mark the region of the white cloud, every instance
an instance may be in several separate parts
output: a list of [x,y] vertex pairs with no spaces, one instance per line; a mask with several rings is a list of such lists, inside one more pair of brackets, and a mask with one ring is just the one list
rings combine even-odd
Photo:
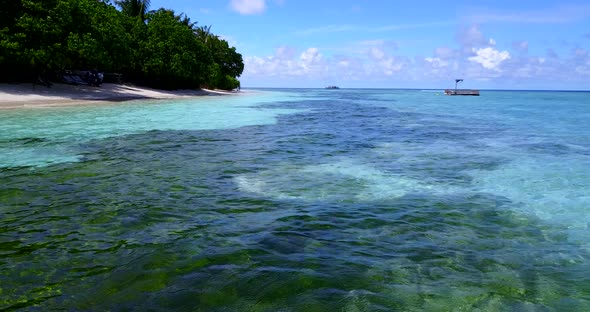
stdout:
[[504,61],[510,58],[510,53],[507,51],[502,51],[502,52],[490,47],[486,47],[488,48],[473,49],[476,55],[468,58],[471,62],[480,63],[484,68],[499,71],[499,65]]
[[388,57],[378,62],[381,67],[381,72],[387,76],[391,76],[395,73],[400,72],[403,68],[404,65],[403,62],[399,61],[394,57]]
[[337,82],[339,84],[349,81],[369,81],[373,79],[386,80],[405,69],[407,62],[405,58],[388,55],[381,47],[370,47],[360,58],[348,55],[337,55],[326,58],[317,47],[308,48],[297,54],[292,47],[283,46],[276,49],[272,56],[263,57],[253,56],[244,57],[245,70],[241,78],[245,81],[252,79],[271,81],[290,81],[305,85]]
[[[301,50],[286,46],[281,46],[270,56],[262,57],[250,56],[245,57],[245,70],[242,78],[245,83],[249,81],[266,81],[263,85],[294,86],[321,86],[325,84],[337,84],[343,86],[368,86],[399,87],[403,86],[446,87],[455,77],[464,78],[476,88],[547,87],[559,87],[554,81],[562,81],[565,88],[590,89],[590,50],[579,47],[572,48],[569,52],[558,55],[550,49],[545,53],[535,55],[528,52],[529,41],[505,42],[488,38],[475,25],[462,31],[459,37],[463,39],[454,47],[439,47],[434,49],[431,55],[400,56],[396,43],[389,40],[370,40],[358,42],[338,49],[325,50],[318,47],[311,47]],[[497,47],[508,45],[512,45],[510,52]],[[336,50],[340,54],[332,54]]]
[[483,46],[489,44],[489,39],[488,41],[480,30],[478,25],[473,25],[468,28],[463,29],[458,35],[457,39],[462,46],[466,48],[469,48]]
[[277,48],[275,54],[277,58],[283,60],[287,60],[292,59],[295,54],[295,50],[293,48],[286,46],[282,46],[278,48]]
[[449,65],[449,62],[437,57],[426,57],[424,60],[429,63],[435,68],[439,68],[446,67]]
[[385,51],[384,53],[383,49],[376,47],[372,47],[370,50],[369,54],[372,59],[379,61],[383,60],[385,56]]
[[391,76],[395,73],[400,71],[403,67],[403,62],[392,56],[388,56],[383,47],[372,47],[369,51],[369,58],[375,62],[374,66],[371,66],[369,70],[374,72],[381,73],[387,76]]
[[584,89],[590,87],[588,83],[590,75],[590,51],[583,49],[572,49],[568,55],[561,58],[554,58],[543,55],[530,55],[525,54],[514,56],[507,51],[499,50],[494,47],[474,48],[473,55],[469,56],[449,48],[437,48],[432,56],[410,58],[403,56],[395,56],[377,46],[367,48],[364,53],[357,56],[346,54],[331,56],[323,54],[321,49],[313,47],[298,51],[291,47],[283,46],[276,49],[271,56],[262,57],[248,56],[244,58],[245,70],[242,79],[245,84],[256,84],[249,81],[266,81],[261,86],[297,86],[315,87],[330,84],[337,84],[343,86],[369,86],[398,87],[402,86],[447,87],[454,77],[464,78],[475,88],[494,87],[503,88],[532,86],[537,87],[560,87],[553,82],[558,81],[568,82],[563,87],[572,86],[571,82],[576,82],[575,87]]
[[304,73],[308,73],[314,70],[316,66],[321,66],[322,60],[322,56],[317,48],[309,48],[300,55],[300,60],[299,64],[300,68],[302,68]]
[[286,46],[278,47],[273,56],[265,57],[246,57],[244,61],[245,65],[245,70],[244,75],[248,75],[272,77],[300,77],[308,75],[314,76],[321,76],[325,70],[327,65],[322,55],[317,48],[308,48],[299,55],[299,58],[295,58],[295,50]]
[[575,71],[579,74],[583,76],[590,76],[590,55],[589,51],[581,48],[576,48],[573,52],[573,56],[570,61],[573,65],[575,67]]
[[266,7],[265,0],[231,0],[230,4],[230,8],[235,11],[243,15],[259,14],[265,11]]

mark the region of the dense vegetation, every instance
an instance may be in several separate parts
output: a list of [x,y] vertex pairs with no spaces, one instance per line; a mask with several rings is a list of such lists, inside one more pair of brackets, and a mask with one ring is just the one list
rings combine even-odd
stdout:
[[233,89],[239,86],[238,78],[244,69],[242,57],[228,42],[211,33],[210,27],[198,26],[184,14],[178,14],[168,9],[149,10],[149,0],[129,0],[117,1],[101,0],[0,0],[0,81],[30,81],[41,76],[50,76],[56,79],[65,70],[84,70],[94,69],[110,73],[122,73],[125,80],[165,89],[205,87]]

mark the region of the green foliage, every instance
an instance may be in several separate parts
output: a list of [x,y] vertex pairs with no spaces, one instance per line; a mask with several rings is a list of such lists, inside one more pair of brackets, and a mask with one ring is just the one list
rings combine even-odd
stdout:
[[240,87],[240,83],[238,79],[229,75],[225,75],[219,82],[218,86],[217,87],[221,89],[228,90],[232,90],[237,88]]
[[150,84],[165,88],[194,88],[205,82],[207,66],[211,61],[205,47],[194,35],[190,28],[178,22],[173,11],[162,9],[148,14],[147,39],[143,45],[145,61],[143,65],[144,73]]
[[144,21],[150,5],[151,0],[119,0],[115,2],[121,9],[123,13],[131,17],[137,17],[141,20]]
[[150,1],[130,0],[114,1],[121,10],[117,9],[110,1],[84,0],[1,0],[3,9],[0,13],[0,81],[29,81],[41,73],[49,72],[56,73],[65,69],[97,69],[109,72],[123,73],[127,79],[161,88],[195,88],[201,85],[229,89],[234,89],[243,70],[242,56],[224,40],[210,33],[211,27],[198,27],[184,14],[176,15],[173,11],[162,9],[148,12]]
[[237,53],[234,47],[230,48],[227,41],[223,40],[216,36],[211,36],[209,39],[209,47],[212,52],[215,63],[220,65],[222,74],[227,75],[234,77],[239,77],[243,71],[244,66],[241,54]]

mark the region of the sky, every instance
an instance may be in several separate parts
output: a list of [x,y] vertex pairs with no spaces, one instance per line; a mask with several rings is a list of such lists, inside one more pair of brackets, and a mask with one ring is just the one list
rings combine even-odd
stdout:
[[491,1],[333,0],[151,0],[151,10],[163,7],[188,16],[200,26],[212,26],[211,32],[228,41],[243,56],[245,68],[240,80],[242,87],[276,87],[313,88],[335,85],[345,88],[425,88],[442,89],[454,86],[454,78],[464,78],[463,87],[482,89],[533,89],[590,90],[590,1],[502,0]]

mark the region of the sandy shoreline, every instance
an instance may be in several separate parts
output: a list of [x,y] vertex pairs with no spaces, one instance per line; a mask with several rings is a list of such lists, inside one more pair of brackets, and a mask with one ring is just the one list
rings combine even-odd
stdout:
[[235,93],[226,91],[210,90],[203,89],[199,90],[178,90],[172,91],[151,89],[146,87],[141,87],[130,85],[105,83],[98,87],[84,86],[80,85],[78,86],[63,84],[54,84],[51,88],[30,84],[0,84],[0,109],[45,107],[52,106],[64,106],[86,104],[96,104],[108,102],[118,102],[143,99],[167,99],[184,98],[209,95],[230,95]]

